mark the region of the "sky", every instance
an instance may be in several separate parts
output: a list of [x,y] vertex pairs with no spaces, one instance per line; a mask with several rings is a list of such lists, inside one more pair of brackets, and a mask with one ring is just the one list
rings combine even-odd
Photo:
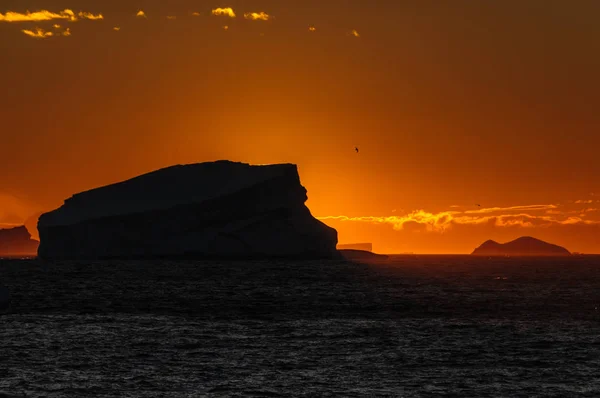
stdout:
[[260,164],[286,162],[297,164],[312,214],[338,230],[340,243],[372,242],[376,253],[468,253],[488,238],[503,242],[522,236],[534,236],[579,252],[600,253],[600,75],[600,2],[593,0],[481,0],[434,1],[430,0],[239,0],[235,1],[83,0],[3,0],[0,4],[0,227],[35,223],[31,216],[57,207],[74,193],[119,181],[169,165],[226,159]]

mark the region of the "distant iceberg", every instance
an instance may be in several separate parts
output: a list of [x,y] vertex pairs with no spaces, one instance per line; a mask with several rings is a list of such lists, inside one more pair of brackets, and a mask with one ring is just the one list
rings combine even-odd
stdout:
[[39,243],[37,240],[32,239],[30,234],[25,226],[20,226],[15,228],[5,229],[0,229],[0,256],[35,256],[37,252]]

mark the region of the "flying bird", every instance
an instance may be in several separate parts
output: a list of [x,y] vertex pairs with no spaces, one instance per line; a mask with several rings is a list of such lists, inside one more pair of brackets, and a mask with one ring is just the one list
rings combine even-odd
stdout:
[[359,153],[359,151],[358,147],[355,147],[355,152],[358,153]]
[[476,206],[481,207],[481,205],[480,204],[476,204]]

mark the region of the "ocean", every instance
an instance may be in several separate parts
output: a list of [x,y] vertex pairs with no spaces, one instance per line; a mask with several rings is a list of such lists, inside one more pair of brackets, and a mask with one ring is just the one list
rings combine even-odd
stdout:
[[392,256],[388,261],[370,265],[333,261],[301,262],[267,261],[262,262],[140,261],[68,262],[44,264],[35,260],[0,260],[0,283],[11,291],[13,302],[11,311],[0,316],[0,390],[20,396],[49,397],[355,396],[434,397],[600,396],[600,257],[582,256],[563,258],[475,258],[467,256],[416,256]]

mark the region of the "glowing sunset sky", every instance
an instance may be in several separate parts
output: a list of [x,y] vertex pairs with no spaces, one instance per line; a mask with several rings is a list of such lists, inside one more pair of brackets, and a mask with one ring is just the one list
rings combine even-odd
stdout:
[[504,241],[528,235],[560,244],[573,251],[600,252],[600,0],[531,0],[527,1],[339,0],[136,1],[117,0],[4,0],[0,6],[0,70],[3,84],[0,99],[0,227],[23,223],[32,213],[57,207],[72,193],[115,182],[168,165],[226,159],[255,163],[289,162],[298,164],[312,213],[338,230],[340,243],[373,242],[377,252],[467,253],[488,238]]

